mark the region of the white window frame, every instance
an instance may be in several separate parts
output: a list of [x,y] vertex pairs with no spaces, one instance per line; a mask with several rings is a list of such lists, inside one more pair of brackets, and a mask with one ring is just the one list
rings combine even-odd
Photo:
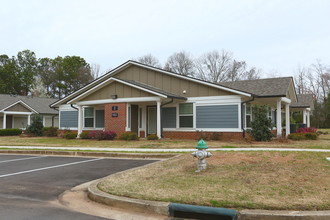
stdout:
[[[245,126],[244,124],[245,129],[251,129],[251,127],[248,127],[247,125],[248,123],[247,124],[248,119],[247,121],[247,116],[250,116],[250,124],[253,120],[252,111],[252,104],[248,103],[246,103],[245,106]],[[250,106],[250,112],[249,114],[247,113],[248,105]]]
[[[191,102],[185,102],[183,103],[178,103],[177,108],[177,128],[182,129],[195,129],[196,127],[196,118],[195,114],[196,110],[196,106],[195,103]],[[180,117],[183,116],[192,116],[192,127],[180,127]],[[192,104],[192,114],[180,114],[180,104]]]

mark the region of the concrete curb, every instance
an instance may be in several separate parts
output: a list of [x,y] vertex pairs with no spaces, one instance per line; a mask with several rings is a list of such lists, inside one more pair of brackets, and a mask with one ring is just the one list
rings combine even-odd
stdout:
[[239,212],[238,220],[265,220],[263,219],[271,220],[323,220],[329,220],[330,218],[330,211],[282,211],[276,210],[272,211],[264,210],[243,210]]
[[111,195],[100,190],[97,187],[98,182],[95,182],[88,187],[88,197],[93,201],[112,206],[117,208],[128,209],[134,211],[143,213],[156,214],[168,216],[169,214],[169,204],[171,203],[162,202],[158,202],[145,200],[135,199]]
[[[97,188],[98,181],[91,184],[88,188],[88,197],[93,201],[119,208],[128,209],[143,213],[157,214],[170,216],[169,208],[171,203],[150,201],[146,200],[135,199],[124,197],[119,196],[111,195],[102,191]],[[243,210],[241,211],[237,211],[238,214],[237,219],[240,220],[299,220],[330,220],[330,211],[284,211],[276,210],[272,211],[264,210]],[[192,213],[196,212],[191,211]]]
[[0,150],[0,153],[11,154],[27,154],[48,155],[69,156],[75,156],[96,157],[110,157],[121,158],[140,159],[167,159],[175,156],[178,154],[158,153],[126,153],[104,152],[93,152],[71,151],[60,151],[40,150]]

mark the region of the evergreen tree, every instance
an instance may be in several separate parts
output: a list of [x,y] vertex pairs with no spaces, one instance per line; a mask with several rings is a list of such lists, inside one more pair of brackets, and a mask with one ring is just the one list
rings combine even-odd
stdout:
[[253,120],[251,123],[251,127],[252,129],[250,133],[253,138],[257,141],[269,141],[274,135],[272,132],[272,126],[273,128],[272,122],[270,118],[268,118],[268,106],[264,105],[254,105],[252,108],[252,116]]

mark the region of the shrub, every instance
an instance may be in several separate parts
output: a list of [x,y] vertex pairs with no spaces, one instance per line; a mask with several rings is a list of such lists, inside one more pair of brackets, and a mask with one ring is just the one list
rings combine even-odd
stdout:
[[306,139],[311,140],[316,140],[318,136],[318,134],[316,133],[305,133],[305,135]]
[[0,129],[0,136],[14,136],[19,135],[23,132],[22,131],[21,129],[13,128],[9,128],[7,129]]
[[78,136],[82,139],[91,139],[90,135],[89,137],[89,132],[88,131],[84,131]]
[[251,131],[248,133],[257,141],[269,141],[274,135],[271,130],[273,126],[271,121],[272,120],[268,118],[268,107],[265,105],[254,105],[252,109],[253,119],[251,123]]
[[75,132],[71,131],[66,131],[63,135],[64,138],[67,139],[74,139],[78,136],[77,135]]
[[309,127],[305,127],[307,128],[299,128],[297,131],[297,133],[317,133],[317,129],[315,128]]
[[92,139],[103,140],[113,140],[117,135],[115,132],[111,131],[91,131],[90,133],[89,131],[88,137]]
[[127,141],[134,140],[139,140],[139,138],[136,133],[130,132],[124,132],[126,133],[122,133],[119,138],[121,140],[129,140]]
[[43,136],[52,137],[56,137],[57,135],[58,128],[56,127],[43,127],[42,132],[43,130]]
[[295,140],[305,140],[306,138],[304,134],[302,133],[292,133],[288,135],[288,139]]
[[293,133],[288,135],[288,139],[295,140],[316,140],[318,136],[318,134],[316,133]]
[[31,116],[32,123],[27,127],[26,131],[29,135],[30,134],[37,136],[42,136],[43,134],[43,127],[42,116],[38,115],[39,114],[35,114]]
[[155,134],[151,134],[147,136],[147,140],[158,140],[159,139],[157,135]]

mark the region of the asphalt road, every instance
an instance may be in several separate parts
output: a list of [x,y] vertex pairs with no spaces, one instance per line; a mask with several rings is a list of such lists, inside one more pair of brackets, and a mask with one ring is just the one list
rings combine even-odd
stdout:
[[149,160],[108,159],[102,158],[70,157],[46,156],[24,155],[6,155],[0,154],[0,219],[9,220],[13,219],[18,220],[56,220],[63,219],[80,220],[104,219],[102,218],[88,215],[71,211],[52,202],[57,200],[58,196],[65,191],[77,185],[121,171],[150,163],[155,161]]

